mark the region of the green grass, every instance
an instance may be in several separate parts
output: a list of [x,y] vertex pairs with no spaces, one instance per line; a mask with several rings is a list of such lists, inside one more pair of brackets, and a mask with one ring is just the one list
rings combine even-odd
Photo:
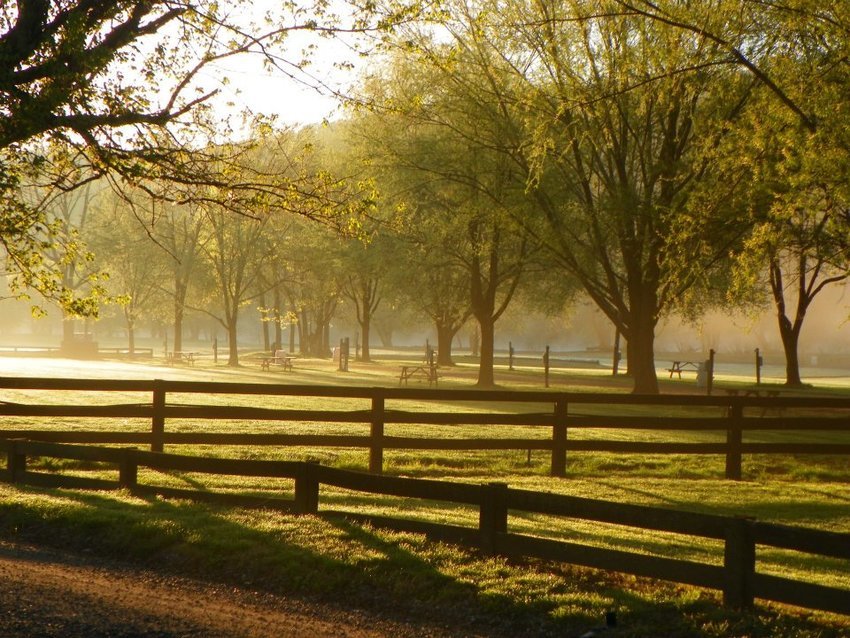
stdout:
[[[849,636],[850,619],[761,603],[753,613],[722,609],[716,592],[537,561],[513,562],[427,541],[419,535],[392,533],[350,523],[339,517],[295,517],[271,511],[228,509],[164,499],[141,499],[122,492],[85,492],[0,485],[0,538],[52,544],[79,551],[92,551],[155,567],[281,593],[348,601],[357,605],[395,607],[424,622],[435,614],[447,621],[480,618],[487,627],[521,627],[520,634],[572,636],[599,624],[606,610],[617,609],[622,636]],[[725,515],[744,515],[767,521],[844,532],[850,531],[850,471],[841,457],[745,457],[744,482],[724,481],[721,456],[570,454],[567,478],[550,478],[548,452],[508,452],[386,451],[385,470],[393,474],[478,483],[499,480],[519,488]],[[553,517],[513,515],[510,519],[510,531],[718,564],[722,561],[719,543]],[[337,373],[327,362],[298,361],[294,374],[200,367],[180,372],[187,378],[329,384],[396,385],[399,361],[352,366],[352,373]],[[413,518],[475,527],[477,509],[323,489],[319,508]],[[760,548],[758,570],[850,589],[847,563]],[[291,496],[292,482],[141,471],[140,483],[218,491]],[[316,459],[339,468],[365,469],[366,451],[337,449],[225,449],[191,446],[166,451],[242,458]],[[285,407],[360,408],[346,400],[258,397],[187,397],[183,400]],[[626,391],[617,381],[584,371],[559,371],[557,390]],[[116,478],[116,470],[101,465],[43,459],[35,464],[49,471]],[[168,423],[168,429],[277,431],[279,423],[240,424]],[[56,403],[147,401],[149,397],[42,394],[40,399]],[[287,431],[336,433],[367,432],[367,426],[303,424],[286,424]],[[480,426],[429,426],[428,436],[473,436],[485,430]],[[441,387],[468,387],[475,380],[465,368],[441,382]],[[72,419],[27,424],[39,428],[92,428]],[[387,435],[423,435],[421,426],[387,426]],[[530,428],[499,428],[500,436],[527,436]],[[530,372],[510,387],[530,387],[540,381]],[[624,431],[614,435],[648,439],[665,434]],[[117,425],[145,432],[149,423],[128,421]],[[4,393],[4,400],[29,401],[26,393]],[[612,433],[589,430],[576,436],[610,437]],[[423,403],[418,409],[450,409]],[[98,427],[113,429],[117,423],[104,421]],[[2,427],[24,427],[6,421]],[[460,409],[476,410],[474,403]]]

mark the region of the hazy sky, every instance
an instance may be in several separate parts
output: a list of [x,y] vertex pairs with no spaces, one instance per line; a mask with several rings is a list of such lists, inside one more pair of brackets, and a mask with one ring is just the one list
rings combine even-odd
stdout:
[[[347,89],[355,79],[355,71],[340,71],[335,65],[342,62],[358,64],[362,62],[343,41],[297,30],[287,36],[286,50],[280,52],[280,69],[264,68],[263,59],[259,54],[246,54],[226,59],[205,70],[203,74],[212,86],[220,89],[218,100],[224,109],[227,101],[235,102],[236,108],[247,107],[254,113],[275,114],[285,123],[317,123],[332,115],[338,104],[328,89],[323,94],[313,88],[323,84],[334,89]],[[294,64],[303,58],[303,52],[308,45],[316,47],[310,55],[310,65],[300,70]],[[268,3],[276,0],[254,0],[255,11],[260,12],[268,8]],[[223,85],[221,81],[222,76],[228,77],[228,83]]]
[[[218,70],[229,77],[229,83],[221,87],[221,102],[233,101],[238,108],[243,106],[249,108],[252,112],[278,116],[284,122],[292,124],[301,123],[317,123],[332,115],[337,103],[335,99],[327,95],[323,96],[317,91],[279,72],[265,70],[257,60],[246,57],[240,61],[230,60],[225,64],[220,66]],[[317,68],[315,73],[324,80],[331,74],[333,70]]]

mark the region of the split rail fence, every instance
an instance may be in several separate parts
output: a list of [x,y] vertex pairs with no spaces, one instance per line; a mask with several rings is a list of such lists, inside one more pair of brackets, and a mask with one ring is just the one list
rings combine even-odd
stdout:
[[[760,522],[749,519],[712,515],[514,489],[502,483],[472,484],[385,476],[342,470],[305,462],[242,460],[175,455],[124,448],[107,448],[15,440],[0,440],[0,449],[6,453],[6,470],[0,470],[0,480],[44,486],[89,489],[127,489],[134,493],[219,502],[230,505],[272,508],[299,514],[339,515],[393,530],[424,534],[433,540],[454,543],[513,558],[532,557],[687,584],[722,591],[725,605],[750,608],[758,598],[850,616],[850,590],[795,580],[757,571],[757,547],[778,548],[850,561],[850,535]],[[723,565],[599,547],[509,532],[509,514],[530,514],[579,519],[686,536],[685,544],[697,536],[723,542]],[[427,501],[422,507],[433,509],[438,502],[464,505],[479,509],[478,528],[421,521],[319,510],[321,486]],[[140,467],[156,470],[294,479],[294,498],[281,498],[279,492],[268,498],[143,485],[138,480]],[[28,467],[28,457],[48,457],[110,463],[118,467],[117,481],[33,471]]]
[[[150,401],[103,405],[80,402],[59,404],[0,401],[0,437],[71,443],[145,445],[157,453],[176,445],[292,446],[368,449],[368,471],[381,474],[386,450],[547,450],[552,476],[566,476],[568,454],[578,452],[716,455],[725,456],[725,477],[741,480],[743,454],[805,454],[850,455],[850,440],[843,437],[817,440],[817,433],[850,432],[850,398],[653,395],[435,389],[248,384],[150,380],[88,380],[0,377],[0,398],[3,390],[102,392],[139,393],[150,396]],[[272,408],[243,405],[198,405],[168,402],[173,395],[215,397],[230,395],[340,399],[369,408],[336,409]],[[149,431],[127,430],[39,429],[31,419],[52,419],[64,417],[87,419],[141,419],[150,421]],[[569,433],[589,429],[598,431],[715,432],[711,441],[635,441],[622,438],[570,438]],[[178,421],[209,422],[221,420],[239,421],[239,432],[168,431],[166,424]],[[493,435],[461,438],[427,435],[428,426],[485,425]],[[352,425],[352,434],[310,434],[287,432],[287,422]],[[769,431],[800,434],[809,441],[746,441],[743,434]],[[384,429],[394,424],[421,425],[422,436],[393,436]],[[503,426],[530,426],[535,436],[512,438],[497,435]],[[280,431],[250,433],[242,422],[280,422]],[[475,407],[475,411],[438,410],[443,405]],[[654,406],[665,414],[650,414]],[[438,408],[422,410],[423,403]],[[20,420],[26,418],[29,425],[21,427]]]

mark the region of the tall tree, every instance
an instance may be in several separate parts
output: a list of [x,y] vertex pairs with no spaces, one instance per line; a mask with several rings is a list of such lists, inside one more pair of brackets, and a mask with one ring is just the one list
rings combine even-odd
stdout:
[[[531,204],[515,208],[517,221],[549,249],[553,264],[577,280],[628,341],[628,361],[636,392],[658,392],[654,360],[654,332],[658,320],[728,254],[728,243],[741,232],[736,218],[717,214],[729,188],[713,180],[712,145],[741,108],[749,88],[736,69],[703,63],[706,52],[717,46],[707,38],[631,15],[607,0],[494,4],[488,1],[455,0],[438,16],[441,38],[433,37],[434,29],[404,32],[394,41],[418,62],[431,85],[447,86],[476,104],[475,117],[459,118],[457,109],[439,109],[423,99],[430,118],[464,137],[468,144],[502,154],[508,170],[524,182]],[[688,220],[694,217],[713,233],[696,232]],[[683,66],[697,69],[692,75],[675,73]]]
[[205,262],[210,269],[217,289],[217,311],[206,311],[222,325],[228,337],[228,366],[239,366],[238,347],[238,324],[241,310],[247,302],[258,297],[262,290],[259,284],[263,263],[274,256],[269,245],[264,239],[267,218],[258,219],[234,215],[219,209],[206,209],[204,213],[206,238],[202,243],[202,252]]
[[144,230],[122,207],[122,201],[112,197],[99,205],[91,236],[92,248],[98,256],[98,263],[110,274],[105,286],[115,298],[127,332],[127,345],[131,356],[135,351],[137,325],[144,318],[158,318],[162,316],[161,310],[166,298],[162,289],[162,280],[167,278],[168,265],[161,251]]
[[[365,99],[376,109],[383,110],[381,119],[364,117],[361,130],[390,201],[397,202],[397,210],[408,213],[402,227],[408,238],[433,254],[426,265],[448,270],[462,269],[466,274],[468,309],[480,325],[481,343],[478,386],[493,387],[495,326],[514,296],[533,244],[527,232],[512,219],[526,205],[521,178],[501,152],[506,125],[488,111],[494,106],[465,91],[458,91],[450,82],[438,84],[430,73],[419,73],[417,63],[397,55],[381,75],[367,82]],[[444,285],[447,277],[418,278],[421,285]],[[443,338],[449,337],[447,329],[459,330],[452,320],[443,324]],[[435,306],[427,314],[447,320],[442,311]],[[450,349],[444,341],[440,348],[445,350],[443,362],[450,361]],[[475,126],[477,137],[469,136],[466,126]]]

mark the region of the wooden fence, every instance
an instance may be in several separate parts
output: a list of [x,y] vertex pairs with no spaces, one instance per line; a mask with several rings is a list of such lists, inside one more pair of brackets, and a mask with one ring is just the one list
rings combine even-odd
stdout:
[[[549,392],[461,390],[218,383],[152,380],[86,380],[0,377],[0,390],[28,390],[145,393],[152,399],[141,403],[94,405],[83,402],[60,405],[0,402],[0,417],[59,417],[145,419],[151,422],[150,431],[43,430],[10,426],[11,418],[0,421],[0,438],[22,438],[54,442],[147,445],[151,451],[163,452],[166,445],[199,445],[290,446],[368,448],[370,473],[382,472],[384,450],[549,450],[552,476],[565,476],[569,452],[724,455],[726,477],[737,481],[742,478],[742,456],[746,454],[850,454],[850,442],[745,442],[743,433],[765,431],[797,432],[850,432],[850,398],[604,394]],[[225,432],[168,432],[165,423],[178,420],[209,421],[217,420],[307,422],[368,427],[368,432],[345,434],[288,434],[284,425],[276,433]],[[239,405],[192,405],[167,401],[170,394],[199,395],[293,396],[368,401],[369,409],[278,409]],[[486,437],[462,438],[385,435],[385,426],[393,424],[421,424],[424,434],[429,425],[488,425],[496,435],[501,426],[529,426],[547,435],[526,438]],[[567,433],[590,428],[598,430],[632,430],[716,432],[716,442],[660,442],[570,438]],[[475,404],[479,411],[424,411],[414,405]],[[650,415],[651,407],[680,409],[680,416]],[[582,414],[591,405],[611,414]],[[394,405],[415,404],[408,409],[388,409],[390,400]],[[536,411],[518,411],[529,404],[539,406]],[[807,416],[794,415],[795,410],[806,410]],[[626,414],[638,408],[642,414]]]
[[[183,456],[120,448],[104,448],[28,441],[2,440],[0,446],[6,456],[6,470],[0,470],[0,480],[45,486],[99,489],[124,488],[138,494],[223,502],[232,505],[274,508],[298,514],[341,515],[394,530],[425,534],[431,539],[454,543],[513,558],[531,557],[676,582],[722,591],[725,605],[749,608],[757,598],[850,616],[850,591],[757,572],[757,547],[781,548],[815,555],[850,560],[850,535],[767,523],[747,519],[672,510],[515,489],[500,483],[480,485],[373,475],[320,466],[316,463],[244,460]],[[717,565],[592,546],[509,532],[510,513],[572,518],[723,541],[723,565]],[[319,509],[322,485],[366,493],[465,505],[479,509],[478,528],[329,511]],[[294,498],[286,499],[274,494],[268,498],[141,485],[138,479],[140,466],[157,470],[294,479]],[[26,457],[48,457],[110,463],[118,467],[117,481],[30,471]]]

